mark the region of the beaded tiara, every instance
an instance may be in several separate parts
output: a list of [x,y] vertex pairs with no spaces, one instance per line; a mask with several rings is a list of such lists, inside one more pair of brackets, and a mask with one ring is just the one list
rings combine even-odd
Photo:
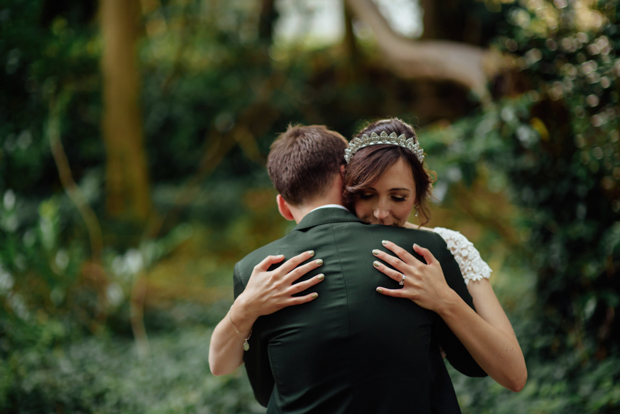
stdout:
[[349,163],[353,155],[359,150],[367,146],[385,144],[392,145],[397,145],[412,151],[419,161],[422,163],[424,159],[423,151],[420,147],[418,142],[413,137],[407,139],[403,133],[399,136],[394,132],[388,135],[384,130],[379,135],[374,132],[369,136],[365,134],[352,140],[345,151],[345,159],[347,163]]

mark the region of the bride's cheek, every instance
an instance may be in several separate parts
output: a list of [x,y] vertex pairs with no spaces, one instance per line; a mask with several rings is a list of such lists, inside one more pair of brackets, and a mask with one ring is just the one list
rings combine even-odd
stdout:
[[355,215],[358,217],[363,217],[368,215],[368,209],[364,202],[362,201],[358,201],[355,205]]

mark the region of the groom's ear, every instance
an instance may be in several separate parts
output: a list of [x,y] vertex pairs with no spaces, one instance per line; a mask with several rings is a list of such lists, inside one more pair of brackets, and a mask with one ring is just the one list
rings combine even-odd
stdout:
[[346,167],[345,164],[342,164],[340,167],[340,174],[343,180],[344,180],[345,172]]
[[278,194],[276,198],[277,203],[279,212],[285,219],[290,221],[294,220],[294,218],[291,212],[288,204],[280,194]]

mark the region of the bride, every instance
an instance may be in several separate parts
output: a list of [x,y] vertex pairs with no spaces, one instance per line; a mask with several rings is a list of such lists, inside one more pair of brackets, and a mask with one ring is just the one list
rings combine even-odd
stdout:
[[[421,307],[434,311],[442,318],[480,366],[499,384],[518,393],[524,386],[528,376],[523,355],[512,327],[489,282],[491,270],[471,243],[459,233],[448,229],[419,227],[407,222],[413,209],[423,225],[429,221],[428,200],[431,194],[431,178],[424,166],[424,157],[413,128],[399,119],[391,118],[372,123],[358,133],[356,138],[350,142],[345,155],[347,165],[343,166],[344,182],[344,196],[348,209],[366,223],[419,228],[437,233],[445,239],[460,268],[477,311],[472,310],[446,283],[441,267],[429,251],[420,246],[413,245],[415,256],[408,252],[410,246],[398,246],[386,240],[382,245],[397,256],[378,249],[368,253],[377,257],[373,265],[388,277],[402,285],[399,289],[376,288],[378,294],[411,300]],[[323,280],[322,275],[297,283],[293,292],[290,286],[273,286],[266,275],[269,265],[284,261],[284,257],[269,256],[255,269],[243,294],[236,299],[229,312],[214,330],[210,345],[209,362],[213,375],[223,375],[231,372],[243,363],[243,350],[255,321],[261,316],[271,314],[285,307],[305,303],[316,299],[318,295],[313,292],[300,297],[291,294],[310,288]],[[320,266],[320,261],[305,262],[311,257],[311,252],[306,252],[290,259],[277,269],[281,272],[294,272],[297,279]]]

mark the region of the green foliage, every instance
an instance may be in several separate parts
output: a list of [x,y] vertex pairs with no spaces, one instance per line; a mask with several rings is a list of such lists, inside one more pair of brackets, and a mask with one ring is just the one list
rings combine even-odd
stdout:
[[[208,371],[208,346],[211,330],[195,325],[181,330],[153,336],[150,341],[151,356],[145,360],[139,359],[132,341],[91,337],[75,340],[68,344],[52,347],[50,343],[15,351],[0,367],[0,409],[5,413],[75,412],[96,413],[129,412],[134,413],[174,413],[183,412],[206,413],[257,413],[265,410],[255,401],[244,371],[240,369],[234,374],[223,377],[214,377]],[[210,319],[221,318],[228,308],[217,306],[218,313]],[[200,311],[208,313],[206,309],[191,308],[192,312]]]
[[[512,39],[507,38],[502,42],[522,57],[523,73],[532,83],[535,91],[527,118],[515,116],[513,138],[506,157],[496,157],[498,164],[503,165],[517,194],[515,199],[529,211],[528,226],[531,232],[528,242],[534,253],[532,258],[539,277],[539,297],[550,317],[560,330],[559,336],[567,339],[566,346],[585,346],[585,359],[595,356],[601,360],[609,353],[617,354],[620,343],[620,323],[608,314],[620,310],[618,271],[620,257],[614,236],[620,215],[620,152],[618,148],[620,136],[620,60],[616,53],[620,44],[620,32],[617,25],[620,15],[620,4],[616,2],[597,2],[592,10],[577,12],[575,4],[556,11],[558,22],[544,20],[539,10],[517,7],[510,12],[516,25]],[[505,125],[509,125],[509,119],[503,119]]]
[[519,2],[504,8],[509,25],[495,43],[500,49],[515,54],[519,72],[515,88],[528,92],[487,105],[472,116],[459,120],[446,128],[427,131],[426,138],[434,138],[435,157],[445,158],[439,164],[439,188],[449,180],[471,182],[483,170],[488,176],[489,190],[508,190],[514,203],[523,209],[517,224],[523,239],[524,251],[516,254],[514,262],[522,261],[521,270],[531,268],[537,275],[537,299],[534,305],[515,314],[513,321],[529,367],[529,381],[520,394],[512,394],[494,384],[454,377],[465,412],[607,413],[616,411],[620,404],[620,323],[617,317],[620,307],[618,228],[620,221],[620,100],[620,60],[616,54],[620,43],[618,27],[620,5],[617,1],[595,2],[592,9],[577,9],[581,3],[547,2]]
[[[65,144],[69,158],[74,161],[73,167],[78,171],[101,163],[103,152],[99,131],[99,115],[101,111],[97,87],[99,62],[99,48],[96,36],[96,28],[79,19],[72,18],[76,13],[46,15],[43,0],[5,1],[0,2],[0,59],[3,63],[3,68],[0,72],[0,88],[3,92],[0,97],[0,190],[10,189],[29,196],[51,195],[58,186],[56,173],[45,132],[50,100],[58,91],[68,89],[76,92],[65,123]],[[82,9],[87,2],[74,5],[75,10]]]

